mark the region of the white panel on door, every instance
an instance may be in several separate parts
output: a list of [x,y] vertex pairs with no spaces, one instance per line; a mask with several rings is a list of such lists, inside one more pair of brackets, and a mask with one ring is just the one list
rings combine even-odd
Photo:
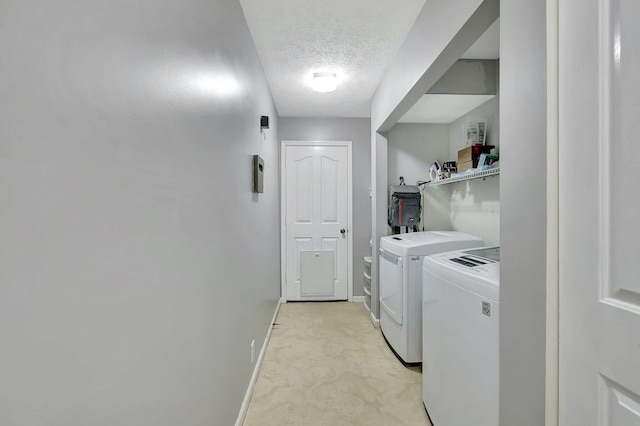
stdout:
[[640,162],[637,147],[640,120],[640,28],[637,24],[640,8],[639,0],[564,0],[559,3],[559,241],[560,312],[559,325],[559,426],[586,425],[640,426],[640,281],[640,263],[636,258],[640,241],[640,225],[636,214],[640,209],[640,186],[635,183]]
[[599,424],[603,426],[636,426],[640,425],[640,396],[630,391],[607,377],[600,376],[600,400],[601,405],[600,409],[601,417]]
[[323,156],[321,159],[321,178],[322,208],[321,219],[322,223],[336,223],[338,220],[338,208],[336,195],[338,192],[338,162],[330,158]]
[[313,158],[309,156],[296,160],[295,164],[296,182],[296,212],[295,223],[312,223],[313,201]]
[[604,188],[610,194],[604,194],[604,202],[610,202],[609,211],[603,216],[609,218],[609,223],[604,226],[610,229],[610,240],[606,245],[609,249],[605,255],[611,268],[610,274],[607,278],[607,286],[605,296],[621,302],[640,313],[640,263],[637,258],[640,235],[640,222],[638,218],[638,199],[640,195],[637,184],[629,181],[629,172],[634,170],[633,177],[640,169],[640,154],[638,150],[638,139],[640,135],[640,119],[637,114],[640,107],[640,86],[638,82],[640,66],[640,39],[637,35],[637,21],[640,16],[640,2],[636,0],[609,0],[610,26],[608,32],[610,56],[603,65],[609,67],[610,98],[606,104],[604,114],[608,116],[611,129],[603,140],[603,150],[610,149],[604,156],[605,165]]
[[299,282],[301,278],[300,257],[300,252],[305,251],[313,250],[313,238],[295,238],[295,249],[297,262],[295,264],[296,269],[295,280]]
[[300,267],[301,271],[300,284],[300,296],[333,296],[335,292],[334,270],[335,268],[335,252],[327,251],[300,251]]
[[334,256],[335,268],[333,272],[334,279],[337,279],[337,270],[339,267],[339,261],[340,257],[339,252],[338,238],[322,238],[321,245],[321,251],[334,252]]

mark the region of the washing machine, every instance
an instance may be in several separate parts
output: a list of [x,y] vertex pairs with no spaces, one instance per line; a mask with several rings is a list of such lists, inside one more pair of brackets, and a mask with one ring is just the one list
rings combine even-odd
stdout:
[[380,241],[379,256],[379,272],[380,327],[385,338],[400,360],[406,364],[419,364],[422,360],[422,298],[421,269],[424,256],[447,251],[483,246],[483,239],[463,232],[447,231],[426,231],[400,234],[382,237]]
[[498,425],[499,347],[499,247],[492,247],[437,254],[423,259],[423,303],[422,307],[423,343],[423,402],[434,426],[494,426]]

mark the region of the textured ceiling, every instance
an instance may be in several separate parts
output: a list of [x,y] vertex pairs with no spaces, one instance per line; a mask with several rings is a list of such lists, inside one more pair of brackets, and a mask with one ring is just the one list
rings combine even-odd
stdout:
[[[251,0],[240,0],[279,113],[280,117],[369,117],[371,98],[389,64],[393,59],[426,0]],[[314,71],[326,71],[337,72],[341,82],[334,93],[317,93],[310,88],[309,82]]]

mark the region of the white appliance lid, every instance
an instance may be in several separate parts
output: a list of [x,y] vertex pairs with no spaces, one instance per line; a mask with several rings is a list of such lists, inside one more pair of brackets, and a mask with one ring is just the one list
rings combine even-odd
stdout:
[[500,247],[483,247],[483,248],[468,250],[463,251],[469,255],[475,256],[489,260],[492,260],[498,262],[500,261]]
[[482,239],[476,236],[467,233],[455,231],[425,231],[423,232],[416,232],[393,235],[382,237],[380,241],[380,248],[392,253],[399,255],[413,255],[422,256],[449,251],[482,246],[484,243]]
[[[500,263],[499,258],[499,247],[486,247],[480,249],[462,250],[432,255],[424,258],[423,269],[450,283],[458,286],[481,296],[499,302]],[[486,256],[479,256],[481,252]]]

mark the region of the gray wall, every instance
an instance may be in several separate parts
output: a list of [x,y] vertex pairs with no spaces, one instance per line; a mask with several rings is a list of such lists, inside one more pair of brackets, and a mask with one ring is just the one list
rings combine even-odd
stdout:
[[372,252],[374,255],[372,258],[371,282],[372,302],[372,313],[376,320],[379,320],[380,315],[379,292],[379,283],[378,279],[379,273],[379,258],[378,254],[380,237],[384,236],[388,234],[388,212],[387,208],[388,198],[388,166],[387,162],[388,152],[388,141],[385,135],[372,130],[372,137],[371,141],[372,147],[372,197],[371,201],[372,207]]
[[[501,164],[500,190],[501,280],[500,363],[500,425],[540,425],[545,423],[546,234],[547,230],[546,187],[546,38],[545,1],[515,0],[500,2],[501,45],[500,54],[500,118]],[[383,78],[372,100],[372,144],[385,143],[375,133],[388,130],[448,67],[447,62],[455,61],[470,44],[460,45],[470,34],[462,25],[477,6],[479,12],[493,12],[484,19],[471,19],[480,23],[478,36],[495,19],[493,11],[498,1],[455,0],[455,7],[450,0],[434,0],[426,4],[395,60]],[[374,194],[374,209],[378,209],[385,194],[377,185]],[[381,234],[382,225],[376,220],[372,232]],[[386,145],[374,154],[386,154]],[[434,68],[431,78],[424,75]],[[379,158],[374,158],[372,163],[379,165]]]
[[545,423],[546,267],[547,198],[546,149],[547,124],[546,119],[546,1],[514,0],[501,2],[501,83],[500,132],[503,143],[501,147],[501,209],[500,370],[500,425],[541,425]]
[[364,270],[363,257],[370,254],[369,241],[371,237],[371,205],[369,197],[371,170],[370,120],[363,118],[343,118],[325,119],[303,118],[280,118],[280,140],[305,141],[352,141],[353,175],[353,271],[354,296],[363,296],[363,274]]
[[[0,425],[122,426],[229,425],[235,421],[253,369],[250,359],[250,341],[255,339],[259,351],[280,295],[279,247],[278,138],[277,114],[239,4],[236,0],[198,1],[138,0],[86,1],[4,0],[0,12],[0,230],[2,245],[0,257]],[[258,196],[251,192],[251,154],[260,154],[266,162],[265,194]],[[259,115],[272,117],[265,141],[259,130]]]

